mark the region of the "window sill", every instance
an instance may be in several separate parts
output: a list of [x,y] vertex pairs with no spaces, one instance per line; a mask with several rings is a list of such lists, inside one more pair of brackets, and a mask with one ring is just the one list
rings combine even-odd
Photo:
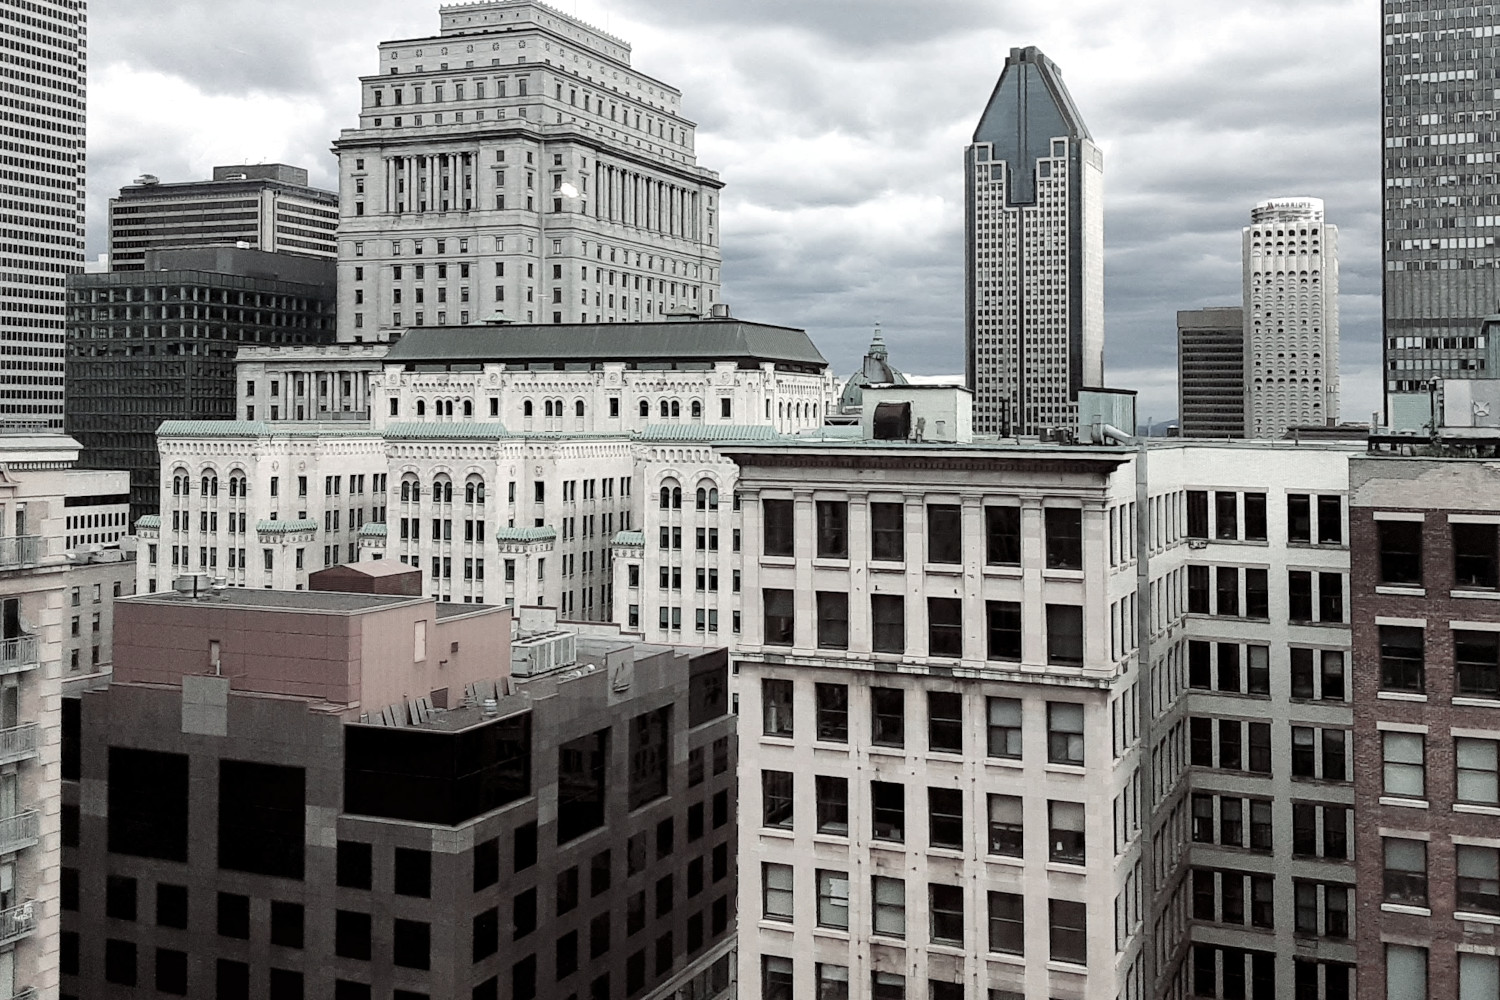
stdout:
[[968,954],[962,942],[956,941],[932,940],[928,949],[930,953],[953,956],[959,958],[964,958]]
[[1425,917],[1431,917],[1431,908],[1398,903],[1382,902],[1380,908],[1382,912],[1402,914]]
[[844,557],[815,557],[812,561],[812,565],[814,569],[848,570],[850,567],[850,561],[847,556]]
[[1086,875],[1086,864],[1082,862],[1069,862],[1049,860],[1045,867],[1047,872],[1075,875],[1081,877]]
[[1023,568],[1018,564],[986,564],[982,567],[982,571],[985,575],[1009,578],[1019,578],[1023,576]]
[[905,948],[907,944],[905,937],[895,937],[877,932],[872,932],[870,939],[871,944]]
[[1491,699],[1461,696],[1456,696],[1451,699],[1454,706],[1465,707],[1492,708],[1500,708],[1500,699]]
[[1049,959],[1046,964],[1046,967],[1049,972],[1065,973],[1080,976],[1087,976],[1087,968],[1086,964],[1077,964]]
[[760,560],[761,567],[785,567],[790,568],[796,565],[795,557],[789,556],[781,556],[763,555]]
[[1426,597],[1426,588],[1418,586],[1386,585],[1376,585],[1373,591],[1378,595],[1421,597]]
[[1428,697],[1424,694],[1395,691],[1381,691],[1377,693],[1377,699],[1387,701],[1398,701],[1420,703],[1427,703]]
[[1072,775],[1081,777],[1086,776],[1087,770],[1085,766],[1049,762],[1045,767],[1045,770],[1050,773]]
[[1425,810],[1429,808],[1427,800],[1381,795],[1378,803],[1384,806],[1419,809]]
[[888,560],[871,560],[867,565],[867,569],[871,572],[905,573],[906,565],[904,561]]
[[1007,855],[986,854],[984,859],[986,863],[1002,865],[1015,868],[1024,868],[1025,864],[1025,860],[1023,856]]
[[785,735],[763,734],[760,739],[763,744],[773,746],[781,746],[789,748],[795,746],[795,739],[791,736]]
[[903,746],[880,745],[873,744],[867,747],[867,752],[872,756],[899,757],[904,758],[907,752]]
[[942,845],[929,845],[926,853],[929,858],[958,861],[962,861],[964,857],[964,850],[962,846]]
[[1020,770],[1024,768],[1023,760],[1019,758],[986,758],[984,762],[987,766],[1004,768],[1016,770]]
[[1456,911],[1452,914],[1454,919],[1460,921],[1493,925],[1500,925],[1500,914],[1492,914],[1469,911]]
[[1467,814],[1493,816],[1500,816],[1500,806],[1469,803],[1455,803],[1452,807],[1452,812]]
[[847,929],[819,925],[814,927],[813,933],[815,938],[826,939],[836,941],[841,941],[846,943],[851,939]]
[[763,917],[758,920],[758,926],[760,930],[791,934],[795,933],[791,919],[783,921]]
[[1082,569],[1055,568],[1047,568],[1042,571],[1043,579],[1075,581],[1084,581],[1086,572]]
[[849,751],[849,744],[845,741],[832,741],[815,739],[813,743],[813,750],[820,751],[847,754]]
[[962,575],[964,571],[964,567],[962,563],[924,563],[924,571],[930,575]]
[[815,832],[813,837],[814,843],[826,844],[830,846],[841,847],[848,847],[850,843],[850,839],[848,834],[838,834],[823,832]]
[[1500,591],[1453,589],[1449,595],[1452,599],[1470,599],[1496,601],[1500,599]]
[[777,840],[796,840],[795,831],[791,829],[776,827],[760,827],[759,831],[762,837],[768,837]]
[[1018,968],[1023,969],[1028,965],[1024,955],[987,951],[984,956],[988,961],[992,962],[1012,965]]

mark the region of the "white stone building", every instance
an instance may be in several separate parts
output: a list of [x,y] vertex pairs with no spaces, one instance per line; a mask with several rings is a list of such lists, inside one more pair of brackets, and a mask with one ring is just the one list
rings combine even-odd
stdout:
[[442,7],[439,36],[381,43],[378,72],[362,78],[359,127],[345,130],[334,145],[340,161],[339,340],[385,340],[410,326],[464,324],[500,315],[516,321],[551,323],[650,321],[680,310],[701,315],[717,301],[720,278],[718,175],[696,164],[694,124],[683,117],[679,90],[631,68],[629,44],[535,0],[494,0]]
[[1252,210],[1251,225],[1242,231],[1245,392],[1245,437],[1279,439],[1291,426],[1321,426],[1339,422],[1339,332],[1337,227],[1326,224],[1322,199],[1292,198],[1261,202]]
[[388,345],[343,343],[331,345],[240,348],[236,358],[236,418],[247,421],[368,421],[370,417],[370,381],[380,371]]

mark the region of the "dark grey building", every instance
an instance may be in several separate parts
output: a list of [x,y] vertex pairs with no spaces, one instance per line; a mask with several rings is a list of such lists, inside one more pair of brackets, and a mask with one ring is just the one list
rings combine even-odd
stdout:
[[1012,49],[965,155],[966,269],[965,301],[967,386],[974,394],[974,430],[979,433],[1027,434],[1076,423],[1078,390],[1103,381],[1103,159],[1061,78],[1060,70],[1034,47]]
[[131,520],[159,511],[156,430],[167,419],[233,420],[235,409],[235,358],[241,345],[329,344],[334,339],[334,267],[331,262],[229,247],[150,252],[148,270],[79,274],[68,278],[68,306],[65,429],[84,446],[80,467],[131,471]]
[[1181,436],[1201,438],[1243,438],[1245,429],[1244,357],[1243,309],[1237,306],[1178,311],[1177,316],[1179,412],[1178,419]]
[[1383,0],[1383,210],[1384,392],[1423,391],[1434,378],[1495,378],[1487,369],[1480,319],[1500,309],[1500,183],[1500,128],[1495,121],[1500,95],[1494,84],[1500,71],[1500,49],[1493,43],[1500,28],[1500,6],[1444,0]]
[[[153,595],[119,602],[114,681],[65,705],[61,964],[64,997],[172,996],[352,1000],[533,1000],[547,998],[712,1000],[732,990],[735,875],[735,752],[726,651],[637,645],[609,628],[524,620],[514,665],[519,674],[552,663],[550,674],[511,677],[509,608],[437,604],[421,597],[231,589],[221,596]],[[394,691],[449,686],[382,706]]]

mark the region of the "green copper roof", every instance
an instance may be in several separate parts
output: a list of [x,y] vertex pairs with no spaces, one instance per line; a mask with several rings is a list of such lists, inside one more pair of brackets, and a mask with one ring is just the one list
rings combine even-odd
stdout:
[[496,533],[496,541],[501,542],[527,543],[554,540],[557,535],[556,528],[544,526],[542,527],[512,528],[501,528]]
[[612,544],[616,546],[637,547],[644,547],[644,533],[640,531],[620,531],[614,537]]
[[364,524],[358,531],[357,536],[361,538],[368,537],[385,537],[388,533],[386,524],[375,522]]
[[190,437],[261,437],[271,433],[271,424],[261,421],[170,420],[165,420],[158,426],[157,436]]
[[722,442],[775,441],[782,437],[773,428],[763,425],[726,425],[685,423],[687,424],[651,424],[636,434],[634,439],[644,442]]
[[143,529],[154,530],[160,530],[161,519],[159,515],[144,515],[137,520],[136,525],[137,530]]
[[257,522],[256,529],[258,533],[267,534],[279,534],[316,531],[319,526],[317,521],[309,519],[301,519],[299,520],[262,520]]
[[502,423],[494,421],[432,421],[428,422],[401,422],[388,424],[383,432],[385,438],[409,440],[442,439],[494,440],[511,436]]

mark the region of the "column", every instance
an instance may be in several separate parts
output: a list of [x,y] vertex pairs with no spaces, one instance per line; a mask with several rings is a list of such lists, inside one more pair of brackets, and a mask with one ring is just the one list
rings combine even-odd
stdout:
[[1021,496],[1021,559],[1023,578],[1022,617],[1022,652],[1023,670],[1044,672],[1046,661],[1046,631],[1043,571],[1045,563],[1045,532],[1043,518],[1043,501],[1040,495]]

